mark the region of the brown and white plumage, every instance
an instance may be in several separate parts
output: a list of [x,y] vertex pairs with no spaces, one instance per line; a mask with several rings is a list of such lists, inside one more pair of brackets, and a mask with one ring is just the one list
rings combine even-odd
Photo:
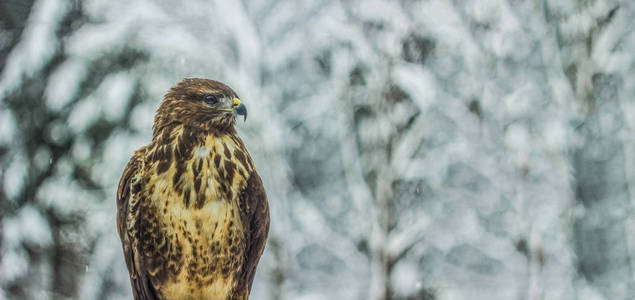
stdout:
[[261,180],[243,143],[234,128],[236,114],[246,115],[246,110],[232,89],[217,81],[196,78],[183,80],[166,94],[155,118],[152,142],[135,151],[121,178],[117,195],[117,223],[135,299],[248,299],[258,262],[265,246],[269,225],[269,213],[266,195]]

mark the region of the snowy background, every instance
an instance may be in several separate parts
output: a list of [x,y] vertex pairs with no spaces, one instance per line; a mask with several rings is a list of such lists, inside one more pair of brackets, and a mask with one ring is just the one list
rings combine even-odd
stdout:
[[0,299],[131,299],[131,291],[115,224],[115,189],[122,171],[133,150],[150,141],[152,120],[163,94],[184,76],[219,79],[235,89],[249,108],[249,121],[237,125],[265,183],[272,212],[270,238],[256,277],[251,299],[635,299],[635,2],[629,1],[588,0],[354,1],[218,1],[4,0],[0,2],[0,206],[1,217]]

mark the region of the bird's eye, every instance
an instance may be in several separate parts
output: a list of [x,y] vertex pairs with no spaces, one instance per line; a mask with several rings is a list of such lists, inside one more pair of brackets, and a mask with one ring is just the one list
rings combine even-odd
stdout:
[[216,104],[219,100],[220,96],[219,94],[205,94],[204,96],[204,100],[207,104],[212,105]]

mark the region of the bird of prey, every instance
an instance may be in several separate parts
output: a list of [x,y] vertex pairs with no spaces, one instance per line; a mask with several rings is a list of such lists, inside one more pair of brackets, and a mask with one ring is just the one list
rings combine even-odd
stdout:
[[237,115],[247,117],[247,110],[234,91],[223,83],[207,79],[192,78],[181,81],[166,94],[155,116],[152,141],[134,152],[121,177],[117,193],[117,225],[135,299],[248,299],[257,265],[265,247],[269,228],[269,210],[265,190],[252,160],[234,127]]

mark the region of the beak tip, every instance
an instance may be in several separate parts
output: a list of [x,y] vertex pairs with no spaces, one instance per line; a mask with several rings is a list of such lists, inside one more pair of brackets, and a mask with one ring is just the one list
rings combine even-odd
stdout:
[[247,116],[247,110],[244,104],[241,103],[241,104],[236,107],[235,110],[234,110],[237,115],[242,115],[244,118],[244,122],[246,122]]

